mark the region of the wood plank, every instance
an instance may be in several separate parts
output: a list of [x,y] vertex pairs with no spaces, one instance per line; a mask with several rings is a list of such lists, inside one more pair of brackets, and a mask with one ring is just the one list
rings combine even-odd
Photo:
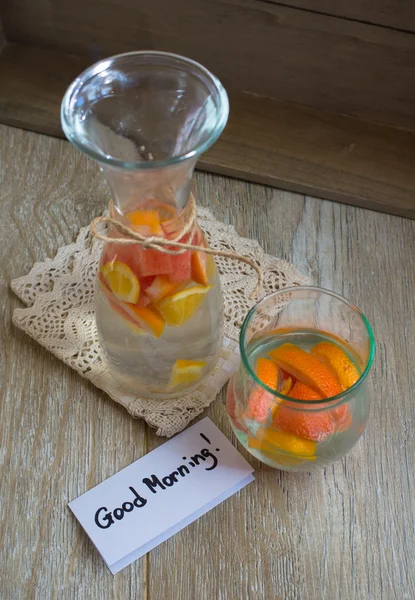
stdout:
[[229,124],[221,139],[200,161],[200,167],[212,171],[299,192],[394,214],[415,218],[415,172],[413,158],[415,154],[415,134],[330,113],[245,95],[235,97],[231,103],[232,109]]
[[90,0],[86,11],[84,1],[61,2],[57,0],[15,0],[2,9],[1,16],[8,41],[46,47],[87,57],[92,62],[101,57],[121,52],[142,49],[166,50],[189,56],[204,64],[220,77],[228,89],[252,92],[269,97],[409,128],[415,128],[415,35],[291,8],[257,0],[211,0],[208,4],[203,0],[156,0],[138,3],[132,0],[106,0]]
[[[213,208],[218,218],[235,225],[240,234],[257,238],[269,252],[294,262],[318,284],[345,294],[365,312],[373,325],[377,342],[377,357],[371,378],[373,406],[369,427],[360,443],[343,461],[312,475],[276,472],[254,460],[256,482],[152,552],[150,558],[150,598],[170,598],[172,589],[180,600],[206,599],[351,600],[398,600],[415,597],[415,568],[410,559],[414,548],[415,472],[411,467],[415,449],[411,426],[415,418],[413,398],[415,337],[403,334],[415,327],[413,300],[415,292],[415,222],[216,176],[198,175],[196,195]],[[220,399],[207,412],[226,435],[237,443],[226,420],[223,393]],[[161,443],[150,431],[151,448]],[[167,565],[176,565],[167,576],[161,576]],[[394,306],[394,319],[384,318],[390,313],[391,301]]]
[[2,516],[0,526],[0,561],[3,567],[0,577],[0,599],[53,599],[96,598],[102,600],[118,598],[142,598],[147,585],[145,560],[137,563],[133,571],[127,569],[121,579],[111,575],[85,534],[75,521],[65,504],[127,465],[147,451],[144,422],[132,419],[122,407],[115,405],[107,396],[55,358],[13,325],[11,320],[13,309],[21,304],[8,287],[11,279],[27,273],[35,262],[54,255],[60,246],[71,242],[79,227],[102,210],[108,199],[108,191],[95,166],[59,140],[0,126],[0,198],[3,214],[0,224],[1,245],[0,260],[0,345],[1,349],[0,430],[0,489]]
[[[415,133],[365,122],[355,119],[246,94],[232,94],[230,120],[221,139],[199,162],[199,168],[330,199],[415,218],[415,172],[412,158],[415,154]],[[0,60],[0,122],[62,137],[59,119],[59,107],[62,96],[68,84],[85,66],[84,59],[11,45]]]
[[6,44],[6,41],[4,33],[1,22],[0,20],[0,55]]
[[413,0],[300,0],[267,0],[277,5],[282,5],[299,8],[309,11],[317,11],[324,14],[358,21],[411,32],[415,32],[415,5]]
[[41,133],[63,136],[60,124],[60,104],[64,93],[69,84],[89,64],[86,59],[52,53],[42,50],[8,44],[0,57],[0,122],[18,127],[28,128]]
[[[273,471],[249,457],[256,469],[256,482],[113,578],[67,508],[65,503],[164,441],[16,329],[11,325],[11,314],[18,301],[8,289],[10,279],[26,273],[35,261],[51,255],[105,207],[110,194],[96,166],[63,141],[0,126],[0,200],[2,205],[0,269],[1,344],[2,348],[0,402],[0,450],[0,493],[3,515],[0,524],[0,598],[10,599],[112,599],[116,598],[202,600],[266,599],[285,600],[399,600],[415,598],[415,569],[412,557],[415,550],[415,473],[413,468],[415,407],[413,403],[415,339],[415,316],[413,302],[415,295],[415,222],[204,173],[196,175],[196,191],[201,203],[210,208],[219,219],[233,224],[241,234],[257,238],[268,252],[292,261],[319,284],[345,294],[365,312],[374,327],[378,350],[371,378],[373,405],[370,423],[361,441],[344,460],[309,476]],[[226,417],[222,395],[206,413],[236,445]]]

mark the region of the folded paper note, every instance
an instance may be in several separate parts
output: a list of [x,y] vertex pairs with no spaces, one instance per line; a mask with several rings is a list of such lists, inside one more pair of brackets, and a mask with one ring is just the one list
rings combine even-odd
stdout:
[[199,422],[71,502],[69,506],[94,544],[112,573],[116,573],[185,527],[254,480],[253,469],[208,417]]

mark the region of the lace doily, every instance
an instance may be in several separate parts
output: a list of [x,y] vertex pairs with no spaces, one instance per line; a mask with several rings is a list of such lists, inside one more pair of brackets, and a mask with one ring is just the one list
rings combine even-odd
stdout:
[[[255,288],[257,279],[255,272],[246,264],[215,257],[220,274],[224,297],[225,337],[221,356],[217,365],[197,390],[178,398],[166,400],[152,400],[126,394],[108,372],[101,358],[94,317],[94,293],[96,272],[102,245],[90,235],[89,226],[80,230],[76,243],[60,248],[55,257],[34,265],[29,274],[11,281],[12,289],[27,307],[17,308],[13,315],[13,322],[24,331],[68,365],[108,394],[112,399],[121,404],[135,417],[143,418],[151,426],[157,428],[157,434],[169,437],[180,431],[212,402],[239,364],[238,338],[243,319],[253,304],[250,295]],[[264,293],[269,293],[285,287],[310,283],[310,279],[301,275],[293,265],[266,254],[256,241],[239,237],[234,228],[217,221],[207,209],[198,208],[198,219],[209,244],[213,248],[239,253],[254,259],[262,268],[264,275]]]

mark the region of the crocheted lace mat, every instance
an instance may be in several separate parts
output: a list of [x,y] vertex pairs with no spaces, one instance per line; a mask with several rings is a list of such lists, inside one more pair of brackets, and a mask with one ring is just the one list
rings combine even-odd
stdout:
[[[13,323],[24,331],[65,363],[106,393],[115,401],[123,405],[132,416],[143,419],[152,427],[157,428],[157,435],[170,437],[183,429],[212,402],[239,365],[238,339],[240,327],[247,313],[254,303],[250,296],[256,285],[257,279],[256,273],[247,264],[218,257],[214,257],[220,274],[224,299],[224,341],[221,356],[216,366],[196,390],[183,396],[167,400],[160,400],[144,398],[125,392],[109,373],[101,357],[94,316],[94,295],[96,272],[103,243],[91,237],[88,226],[80,230],[76,242],[59,249],[55,257],[35,264],[28,274],[11,282],[11,288],[27,307],[14,309]],[[233,227],[216,220],[208,209],[198,208],[198,220],[211,247],[244,255],[256,260],[264,272],[264,295],[285,287],[309,284],[311,280],[304,276],[291,264],[264,253],[257,241],[240,237]]]

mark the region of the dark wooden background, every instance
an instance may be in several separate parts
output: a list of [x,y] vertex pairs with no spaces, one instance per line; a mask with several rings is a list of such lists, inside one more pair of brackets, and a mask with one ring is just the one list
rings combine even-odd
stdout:
[[71,0],[0,0],[0,17],[7,42],[0,57],[0,122],[54,135],[62,135],[59,123],[59,105],[62,94],[73,77],[88,64],[108,55],[140,49],[158,49],[186,55],[204,64],[220,77],[232,97],[230,126],[216,148],[206,155],[200,165],[204,169],[415,218],[415,2],[411,0],[288,0],[282,3],[271,0],[140,0]]

